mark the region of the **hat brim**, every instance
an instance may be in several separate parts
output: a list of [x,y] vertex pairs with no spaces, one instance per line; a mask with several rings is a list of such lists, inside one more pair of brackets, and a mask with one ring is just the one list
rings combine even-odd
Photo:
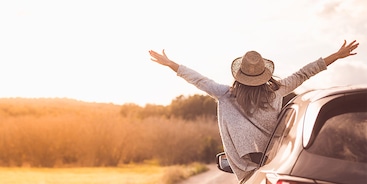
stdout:
[[265,59],[263,58],[265,65],[265,69],[263,73],[259,75],[253,76],[247,75],[245,74],[240,70],[242,62],[242,57],[237,57],[232,63],[231,68],[232,74],[236,81],[237,81],[245,85],[252,86],[258,86],[264,84],[270,80],[273,74],[274,70],[274,64],[271,60]]

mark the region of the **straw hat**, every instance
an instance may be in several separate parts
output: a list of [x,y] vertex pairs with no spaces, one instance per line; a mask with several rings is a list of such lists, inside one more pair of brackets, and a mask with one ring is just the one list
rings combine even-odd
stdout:
[[237,58],[232,62],[231,69],[233,77],[239,82],[245,85],[252,86],[258,86],[264,84],[270,80],[274,71],[274,65],[272,61],[267,59],[262,58],[262,57],[258,52],[254,51],[248,51],[243,57],[239,57]]

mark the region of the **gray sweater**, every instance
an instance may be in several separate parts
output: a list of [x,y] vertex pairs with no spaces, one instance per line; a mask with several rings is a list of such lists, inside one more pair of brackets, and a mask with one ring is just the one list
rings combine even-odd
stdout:
[[[187,67],[180,65],[176,74],[188,82],[194,85],[199,89],[205,92],[217,101],[217,113],[219,130],[226,155],[229,161],[229,163],[237,178],[240,181],[252,170],[256,168],[256,164],[245,158],[245,155],[252,152],[263,152],[269,139],[269,135],[258,129],[251,123],[234,107],[232,98],[229,91],[231,86],[227,85],[219,84],[212,80]],[[264,111],[260,111],[251,117],[251,121],[267,132],[272,132],[276,125],[277,117],[281,110],[283,97],[291,92],[309,78],[321,71],[326,69],[326,65],[323,59],[319,57],[319,59],[305,66],[295,73],[286,78],[280,80],[281,86],[279,90],[276,91],[276,98],[271,105],[275,108]]]

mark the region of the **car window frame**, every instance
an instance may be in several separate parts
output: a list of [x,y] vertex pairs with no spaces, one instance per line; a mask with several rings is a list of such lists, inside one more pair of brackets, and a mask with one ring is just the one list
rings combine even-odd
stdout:
[[[265,149],[263,153],[264,153],[262,158],[261,159],[259,166],[260,167],[270,162],[272,160],[268,160],[268,156],[270,152],[272,152],[275,145],[275,142],[272,146],[274,139],[278,139],[279,136],[281,140],[277,140],[278,142],[275,154],[278,152],[284,138],[284,132],[287,131],[286,136],[295,123],[297,115],[298,110],[298,106],[295,104],[289,104],[282,110],[277,121],[277,124],[272,133]],[[281,124],[285,124],[284,129],[285,130],[281,130],[281,135],[277,134],[277,131],[281,128],[282,128]],[[286,115],[290,114],[290,116]]]

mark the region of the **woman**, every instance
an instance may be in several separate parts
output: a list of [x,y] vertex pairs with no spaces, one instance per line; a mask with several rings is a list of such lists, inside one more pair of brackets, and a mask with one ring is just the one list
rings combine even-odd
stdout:
[[153,61],[169,67],[181,77],[198,88],[206,92],[217,101],[218,107],[218,121],[220,133],[225,152],[231,167],[239,181],[244,182],[251,176],[257,164],[254,160],[254,156],[263,151],[269,138],[270,134],[276,125],[277,117],[281,110],[283,97],[291,92],[305,81],[316,74],[326,69],[331,64],[337,60],[343,58],[357,54],[352,52],[359,44],[354,41],[349,44],[344,39],[344,43],[338,51],[325,58],[320,58],[313,62],[308,64],[295,73],[286,78],[277,81],[272,77],[274,69],[274,65],[272,61],[263,58],[260,54],[255,51],[249,51],[242,57],[237,58],[232,62],[231,71],[235,81],[232,86],[219,84],[203,76],[195,71],[177,63],[169,59],[163,49],[162,54],[153,51],[149,51]]

